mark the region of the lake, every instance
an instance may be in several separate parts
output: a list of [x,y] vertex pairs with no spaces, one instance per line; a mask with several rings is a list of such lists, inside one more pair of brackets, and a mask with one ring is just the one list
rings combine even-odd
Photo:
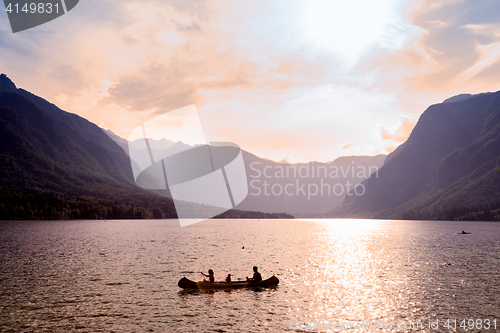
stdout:
[[[298,220],[208,220],[181,229],[177,220],[63,221],[0,221],[0,331],[5,332],[270,332],[376,332],[494,332],[500,329],[500,223],[470,222],[359,220]],[[258,266],[264,279],[276,274],[280,281],[278,288],[213,292],[183,291],[176,284],[184,276],[193,280],[202,280],[201,271],[214,270],[216,280],[223,280],[228,273],[236,280],[251,277],[254,264]],[[467,235],[456,234],[463,230],[471,232]]]

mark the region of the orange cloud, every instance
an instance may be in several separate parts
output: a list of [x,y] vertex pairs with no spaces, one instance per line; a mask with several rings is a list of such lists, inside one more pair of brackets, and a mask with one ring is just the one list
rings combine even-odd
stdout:
[[348,142],[348,143],[341,145],[339,148],[343,150],[346,150],[354,146],[353,145],[351,142]]
[[[68,19],[55,20],[45,27],[58,32],[53,34],[20,34],[13,37],[5,33],[0,42],[0,68],[5,68],[16,84],[94,122],[98,122],[125,138],[131,129],[154,115],[192,104],[206,113],[207,135],[238,143],[246,149],[263,157],[291,155],[304,162],[313,159],[330,160],[343,153],[367,154],[392,150],[409,136],[417,118],[428,106],[460,93],[475,93],[500,88],[500,26],[497,21],[500,2],[469,0],[410,0],[408,11],[391,17],[388,35],[362,50],[362,54],[346,64],[334,50],[343,48],[324,26],[329,24],[330,16],[320,2],[314,5],[316,12],[307,20],[298,21],[303,13],[294,1],[284,5],[279,1],[230,2],[218,0],[168,1],[146,0],[110,0],[105,2],[101,16],[92,8],[83,6]],[[300,22],[313,25],[325,34],[317,42],[331,42],[331,47],[317,48],[302,37]],[[371,25],[359,25],[359,37],[364,40]],[[406,115],[394,129],[389,126],[400,113]],[[358,14],[356,5],[348,7]],[[340,39],[352,43],[352,38]]]
[[374,88],[398,94],[397,105],[407,114],[416,118],[431,104],[439,103],[449,97],[463,93],[475,93],[498,90],[500,86],[500,27],[497,14],[500,10],[500,2],[480,2],[472,0],[419,0],[414,2],[414,6],[408,10],[406,19],[412,24],[414,36],[399,50],[384,50],[368,57],[355,70],[359,74],[371,71],[377,75]]
[[388,146],[384,147],[384,151],[387,155],[388,154],[394,151],[398,146],[399,145],[391,145],[393,146]]
[[[410,134],[416,124],[416,120],[414,119],[403,116],[400,116],[400,123],[398,127],[393,131],[391,131],[386,128],[382,127],[380,131],[383,140],[389,140],[394,141],[400,143],[406,141]],[[389,147],[389,149],[393,149]]]

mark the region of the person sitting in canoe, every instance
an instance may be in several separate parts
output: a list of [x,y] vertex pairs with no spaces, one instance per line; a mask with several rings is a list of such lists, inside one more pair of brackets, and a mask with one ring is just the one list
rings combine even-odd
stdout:
[[226,282],[229,283],[233,282],[231,280],[231,274],[228,274],[226,278]]
[[259,267],[255,266],[253,268],[254,273],[252,278],[250,279],[249,280],[247,276],[247,281],[250,281],[261,282],[262,280],[261,274],[258,272],[258,268]]
[[[209,282],[213,283],[215,282],[214,273],[212,269],[209,269],[208,271],[208,275],[207,275],[202,272],[200,272],[202,275],[209,278]],[[204,281],[206,281],[205,278]]]

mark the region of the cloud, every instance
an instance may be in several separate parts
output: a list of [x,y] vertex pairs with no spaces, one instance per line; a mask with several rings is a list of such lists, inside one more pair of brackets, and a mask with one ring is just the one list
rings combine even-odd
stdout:
[[[105,99],[99,101],[101,108],[112,103],[132,112],[137,112],[158,107],[158,113],[167,111],[191,104],[202,105],[211,102],[202,97],[201,91],[230,92],[238,89],[252,95],[258,90],[261,96],[270,95],[278,96],[284,91],[298,87],[307,87],[326,81],[329,77],[329,61],[326,56],[309,59],[301,52],[287,52],[274,47],[267,32],[254,32],[246,23],[223,11],[214,11],[221,3],[212,2],[212,10],[206,9],[204,1],[192,6],[180,6],[178,2],[161,3],[126,1],[121,8],[126,21],[105,26],[98,24],[100,31],[81,31],[74,37],[79,41],[67,47],[73,49],[71,63],[80,63],[70,68],[70,60],[65,65],[70,71],[59,66],[52,68],[51,78],[60,78],[56,73],[66,73],[60,80],[70,77],[72,84],[62,88],[62,93],[67,97],[64,107],[78,111],[81,96],[100,88],[97,82],[108,80],[113,82]],[[227,11],[242,11],[235,4],[227,4]],[[75,74],[68,75],[72,70]]]
[[394,151],[399,145],[388,145],[390,146],[385,146],[383,149],[384,153],[388,154]]
[[396,129],[392,130],[392,131],[384,127],[380,128],[380,133],[383,140],[388,140],[400,143],[404,142],[408,138],[416,124],[416,120],[405,116],[401,116],[400,119],[399,125]]
[[350,142],[347,143],[339,146],[339,148],[343,150],[347,150],[351,148],[352,146],[353,148],[353,144]]
[[[168,1],[150,0],[88,0],[81,3],[70,13],[37,29],[54,31],[50,34],[1,34],[0,39],[0,65],[18,85],[52,101],[57,101],[61,107],[107,127],[123,137],[140,123],[158,114],[194,103],[204,118],[204,129],[209,137],[237,143],[245,149],[264,157],[293,155],[297,160],[332,160],[340,153],[368,154],[389,151],[406,140],[418,117],[429,105],[460,93],[476,93],[500,87],[500,4],[497,0],[391,1],[363,6],[361,0],[345,5],[316,0],[310,3],[273,1],[231,2],[219,0]],[[371,8],[381,15],[372,15]]]
[[407,32],[412,35],[402,49],[373,51],[366,59],[355,68],[354,74],[373,73],[376,81],[371,88],[386,93],[396,94],[395,105],[405,114],[416,119],[429,106],[452,96],[463,93],[478,93],[488,91],[497,91],[500,86],[500,27],[498,20],[500,13],[500,2],[489,0],[482,2],[468,0],[434,1],[415,1],[417,6],[408,7],[407,19],[413,27]]
[[486,23],[484,24],[467,24],[463,26],[463,28],[468,30],[472,33],[479,36],[487,36],[492,38],[496,38],[500,36],[500,24],[498,23],[490,24],[492,23]]
[[389,129],[383,126],[380,129],[380,134],[382,141],[378,145],[375,152],[383,152],[388,154],[395,150],[399,145],[407,140],[416,124],[417,121],[415,119],[405,116],[400,116],[400,120],[397,126],[393,129]]
[[[413,14],[413,23],[426,31],[421,37],[419,42],[434,61],[434,65],[423,80],[428,86],[437,88],[445,86],[449,83],[453,85],[453,81],[465,71],[476,65],[484,56],[484,46],[500,41],[498,18],[500,14],[500,4],[496,1],[488,0],[480,3],[472,0],[448,1],[437,7],[431,6],[429,1],[424,1],[420,9]],[[441,22],[436,26],[435,22]]]

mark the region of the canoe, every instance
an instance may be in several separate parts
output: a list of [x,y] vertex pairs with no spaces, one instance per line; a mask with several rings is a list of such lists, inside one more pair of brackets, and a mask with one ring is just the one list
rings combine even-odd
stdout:
[[197,282],[190,280],[185,277],[179,280],[178,285],[180,288],[187,289],[200,289],[204,290],[225,289],[232,289],[255,288],[264,287],[264,288],[276,286],[279,284],[279,279],[274,276],[260,282],[248,281],[236,281],[228,283],[229,282],[214,282],[214,283],[202,281]]

